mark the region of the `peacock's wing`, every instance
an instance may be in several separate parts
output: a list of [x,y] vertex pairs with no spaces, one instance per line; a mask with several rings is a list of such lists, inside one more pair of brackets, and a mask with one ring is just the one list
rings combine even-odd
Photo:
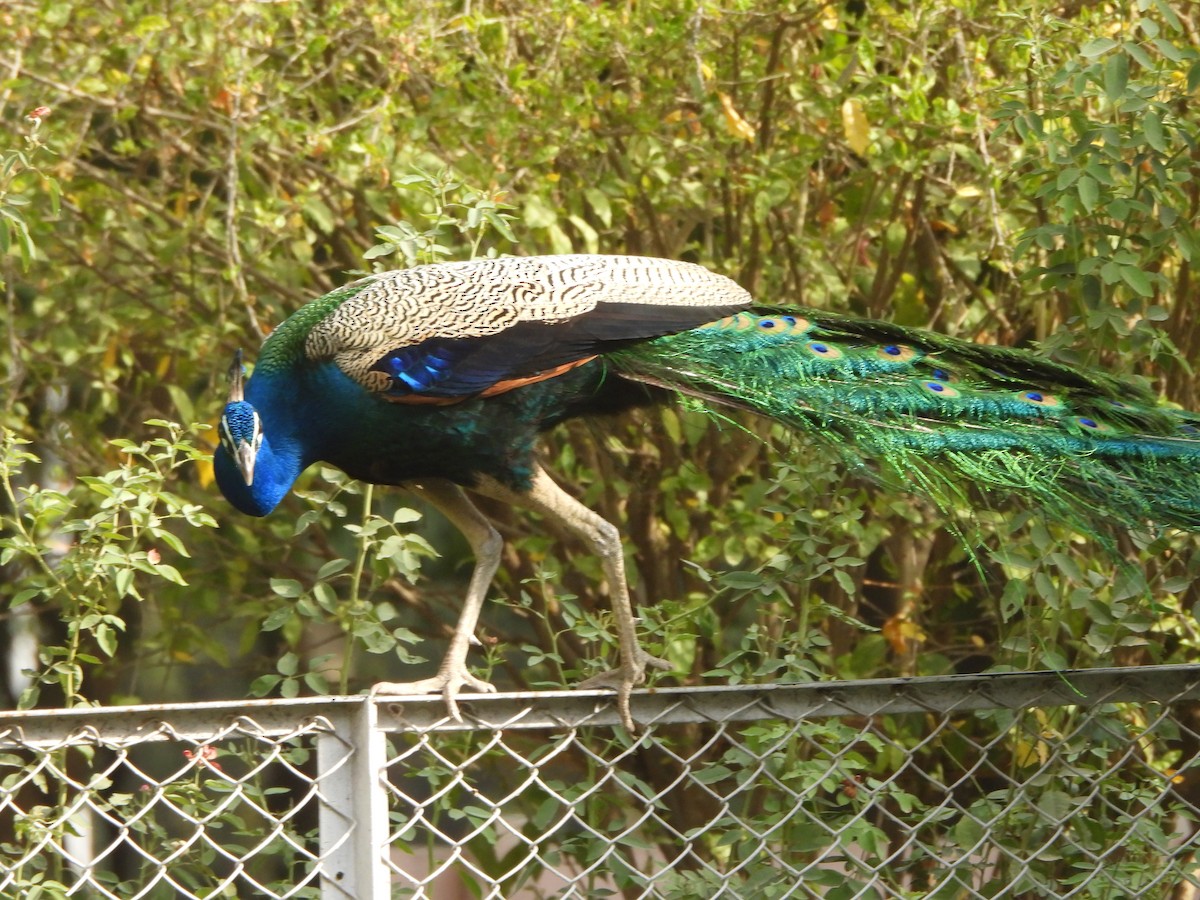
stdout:
[[748,307],[751,297],[732,281],[693,264],[641,257],[569,255],[549,257],[516,257],[424,266],[373,276],[360,282],[361,289],[316,324],[306,337],[305,354],[309,360],[329,360],[369,390],[398,401],[452,400],[495,393],[550,376],[631,341],[687,330]]

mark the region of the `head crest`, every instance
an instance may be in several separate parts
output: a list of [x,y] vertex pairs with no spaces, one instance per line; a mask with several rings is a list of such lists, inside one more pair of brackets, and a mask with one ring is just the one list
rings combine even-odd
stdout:
[[244,400],[244,370],[242,360],[242,352],[239,348],[235,353],[228,375],[230,385],[228,403],[240,402]]

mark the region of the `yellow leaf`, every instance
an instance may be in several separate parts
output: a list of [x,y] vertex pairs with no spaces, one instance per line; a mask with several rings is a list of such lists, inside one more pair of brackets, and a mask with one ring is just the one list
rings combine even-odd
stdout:
[[731,97],[721,91],[718,95],[725,117],[726,125],[731,134],[746,141],[752,141],[756,136],[756,130],[751,124],[747,122],[733,105]]
[[714,77],[714,73],[711,67],[706,63],[702,61],[699,66],[701,75],[705,83],[712,81]]
[[832,5],[825,5],[820,14],[820,23],[822,28],[829,31],[833,31],[837,29],[839,25],[839,16],[837,8]]
[[203,459],[197,461],[196,465],[197,475],[201,488],[207,489],[212,485],[214,478],[213,465],[211,459]]
[[870,143],[870,127],[865,115],[861,101],[854,99],[847,99],[842,106],[842,117],[844,136],[851,149],[860,156],[865,155]]
[[1045,763],[1049,757],[1048,748],[1046,744],[1040,741],[1034,742],[1024,738],[1018,738],[1014,741],[1013,750],[1014,763],[1023,768]]
[[898,614],[889,618],[884,624],[881,629],[883,636],[889,643],[896,654],[903,654],[909,652],[910,648],[923,644],[926,640],[927,636],[919,624],[907,618],[902,614]]

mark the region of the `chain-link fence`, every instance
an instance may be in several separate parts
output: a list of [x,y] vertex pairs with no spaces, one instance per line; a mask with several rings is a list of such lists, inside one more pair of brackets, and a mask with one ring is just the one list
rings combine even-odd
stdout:
[[597,897],[760,898],[1191,897],[1200,883],[1196,826],[1200,814],[1200,666],[1142,668],[820,684],[662,690],[635,696],[634,714],[645,728],[633,739],[617,726],[608,695],[564,692],[478,697],[463,705],[468,724],[448,722],[439,699],[373,700],[364,697],[0,713],[0,896],[21,897],[593,898]]

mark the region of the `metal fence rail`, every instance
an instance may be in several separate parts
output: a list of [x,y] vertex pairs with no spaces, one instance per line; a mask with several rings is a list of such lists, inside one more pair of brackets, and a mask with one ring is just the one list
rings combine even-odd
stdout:
[[0,897],[496,897],[822,897],[826,898],[1189,897],[1200,884],[1200,762],[1200,668],[1196,666],[743,687],[667,689],[635,696],[634,713],[645,729],[632,739],[618,727],[608,694],[569,692],[477,696],[464,703],[465,724],[448,722],[438,698],[373,699],[361,697],[0,713]]

